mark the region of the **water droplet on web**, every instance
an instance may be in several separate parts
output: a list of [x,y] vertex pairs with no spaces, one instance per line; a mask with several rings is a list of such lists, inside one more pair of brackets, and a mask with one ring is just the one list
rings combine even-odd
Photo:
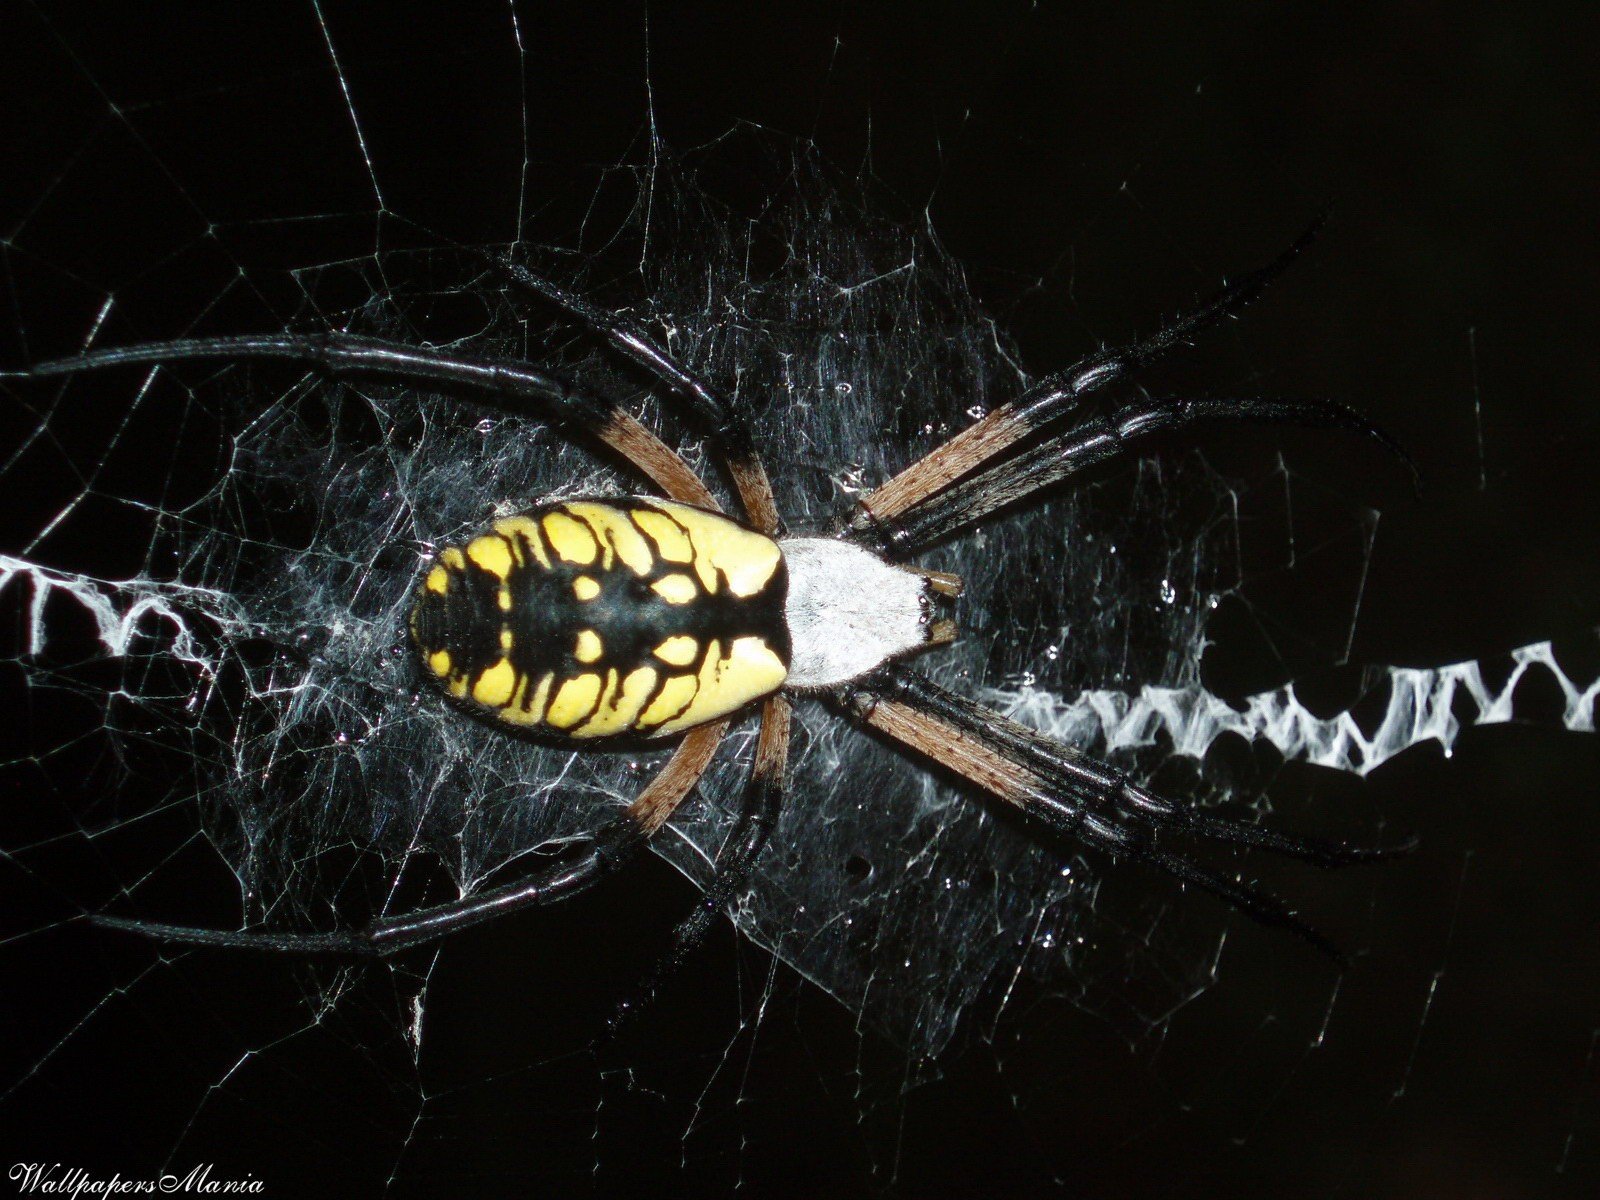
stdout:
[[1169,579],[1163,579],[1160,589],[1160,596],[1163,603],[1171,605],[1176,599],[1177,593],[1175,587]]
[[481,435],[486,435],[492,432],[496,425],[496,421],[492,418],[484,418],[475,425],[476,432]]

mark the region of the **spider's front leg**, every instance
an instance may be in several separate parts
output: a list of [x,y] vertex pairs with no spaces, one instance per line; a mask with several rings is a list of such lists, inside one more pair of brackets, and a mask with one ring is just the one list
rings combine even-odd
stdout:
[[1215,895],[1262,924],[1289,930],[1341,965],[1345,959],[1336,945],[1292,912],[1280,899],[1161,846],[1161,836],[1168,832],[1260,848],[1330,868],[1403,855],[1416,848],[1415,838],[1391,846],[1367,847],[1292,836],[1185,808],[1136,786],[1125,774],[953,693],[904,668],[891,667],[834,693],[838,701],[856,721],[1017,807],[1057,836],[1073,838],[1106,852],[1142,860]]
[[1030,447],[996,462],[895,517],[872,521],[869,534],[862,537],[888,557],[900,560],[998,514],[1001,510],[1047,488],[1060,484],[1104,463],[1128,455],[1152,438],[1206,424],[1241,423],[1341,430],[1371,439],[1406,466],[1414,485],[1419,475],[1415,463],[1395,439],[1348,407],[1333,401],[1254,397],[1237,398],[1197,397],[1142,400],[1107,415],[1090,416]]
[[858,509],[842,532],[850,540],[874,545],[880,529],[892,525],[955,482],[1002,460],[1022,442],[1073,413],[1087,397],[1123,380],[1252,302],[1272,280],[1284,272],[1317,235],[1326,218],[1321,213],[1287,249],[1266,265],[1222,287],[1215,295],[1140,342],[1099,350],[1060,372],[1047,376],[1016,399],[998,407],[862,498]]

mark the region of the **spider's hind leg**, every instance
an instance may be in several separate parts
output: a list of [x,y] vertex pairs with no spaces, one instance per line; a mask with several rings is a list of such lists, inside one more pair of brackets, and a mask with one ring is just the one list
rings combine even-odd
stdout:
[[0,372],[0,378],[45,379],[128,365],[158,366],[186,362],[280,362],[337,376],[352,375],[466,391],[503,408],[519,404],[532,405],[554,423],[590,437],[612,449],[671,498],[718,512],[716,499],[682,458],[612,400],[573,387],[570,381],[516,360],[469,357],[405,343],[335,331],[312,334],[291,333],[182,339],[92,350],[75,357],[40,362],[21,370]]
[[654,342],[644,331],[617,314],[569,291],[510,260],[496,259],[494,264],[513,285],[564,312],[599,336],[613,349],[646,370],[680,399],[705,431],[716,437],[749,522],[760,532],[772,534],[780,531],[780,521],[772,488],[743,409],[699,375],[685,367]]
[[309,956],[380,957],[439,940],[462,930],[521,910],[562,901],[605,879],[642,848],[694,788],[709,765],[727,727],[726,721],[698,727],[686,734],[671,757],[624,813],[597,832],[576,855],[563,856],[543,869],[520,880],[416,912],[380,918],[351,932],[302,933],[255,930],[229,931],[182,926],[94,914],[89,917],[90,923],[139,934],[163,942]]
[[781,696],[773,696],[764,703],[755,758],[742,795],[739,814],[717,857],[714,876],[692,911],[676,925],[669,947],[631,996],[619,1004],[610,1022],[611,1033],[617,1034],[652,1001],[660,989],[706,938],[716,917],[736,898],[775,828],[787,790],[786,776],[791,725],[791,705]]

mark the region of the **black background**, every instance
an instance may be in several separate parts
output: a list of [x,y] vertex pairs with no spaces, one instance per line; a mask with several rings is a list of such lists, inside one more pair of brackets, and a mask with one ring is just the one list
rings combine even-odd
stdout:
[[[335,47],[386,208],[460,240],[507,240],[514,231],[525,112],[529,172],[554,179],[637,152],[647,110],[669,144],[688,148],[744,122],[815,140],[828,158],[872,173],[934,226],[1037,370],[1064,364],[1102,340],[1123,340],[1274,251],[1331,199],[1329,228],[1289,281],[1198,352],[1191,380],[1351,400],[1413,448],[1427,479],[1419,505],[1381,464],[1310,437],[1244,437],[1217,460],[1251,473],[1283,448],[1300,477],[1382,511],[1350,659],[1433,666],[1552,638],[1581,682],[1600,669],[1595,321],[1600,203],[1595,18],[1589,6],[1043,5],[693,6],[690,12],[528,5],[518,9],[529,64],[523,98],[508,6],[327,3],[313,7],[8,5],[0,17],[1,239],[86,285],[5,316],[7,357],[65,349],[89,324],[81,295],[111,288],[146,329],[163,331],[219,289],[206,222],[227,224],[231,250],[259,271],[373,249],[375,200],[327,44]],[[1330,1000],[1327,968],[1281,937],[1236,928],[1211,989],[1142,1041],[1046,996],[1019,1001],[993,1046],[975,1032],[930,1082],[896,1095],[905,1064],[823,997],[724,934],[713,940],[629,1041],[600,1052],[578,1049],[689,900],[689,887],[662,864],[554,913],[461,940],[435,970],[421,1063],[412,1062],[381,979],[328,1013],[306,1005],[290,972],[205,954],[148,973],[126,999],[110,990],[153,959],[150,952],[24,911],[1,986],[15,1043],[7,1052],[0,1153],[138,1176],[204,1161],[266,1180],[268,1194],[649,1193],[1004,1195],[1532,1196],[1593,1194],[1600,1167],[1597,741],[1557,729],[1554,686],[1534,678],[1517,700],[1541,722],[1469,732],[1450,759],[1422,746],[1372,775],[1363,800],[1424,839],[1420,854],[1315,906],[1367,950]],[[1319,598],[1277,578],[1261,586],[1262,612],[1310,613],[1286,663],[1237,647],[1235,683],[1266,686],[1336,660],[1343,643],[1320,626]],[[79,860],[17,882],[24,904],[94,894]],[[54,743],[48,715],[31,714],[13,759]],[[8,528],[39,523],[15,480],[5,498]],[[25,813],[36,775],[12,772],[3,804]],[[59,1051],[44,1053],[106,996],[109,1000]],[[8,438],[34,424],[13,396]]]

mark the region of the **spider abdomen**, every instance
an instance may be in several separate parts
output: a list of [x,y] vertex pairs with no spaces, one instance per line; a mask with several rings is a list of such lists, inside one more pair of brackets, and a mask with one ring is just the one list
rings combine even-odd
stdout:
[[668,500],[630,497],[552,502],[499,521],[465,545],[443,548],[426,574],[411,612],[410,631],[426,669],[453,698],[491,718],[561,739],[665,736],[717,719],[779,689],[787,677],[790,647],[784,612],[788,575],[778,543],[719,515]]

